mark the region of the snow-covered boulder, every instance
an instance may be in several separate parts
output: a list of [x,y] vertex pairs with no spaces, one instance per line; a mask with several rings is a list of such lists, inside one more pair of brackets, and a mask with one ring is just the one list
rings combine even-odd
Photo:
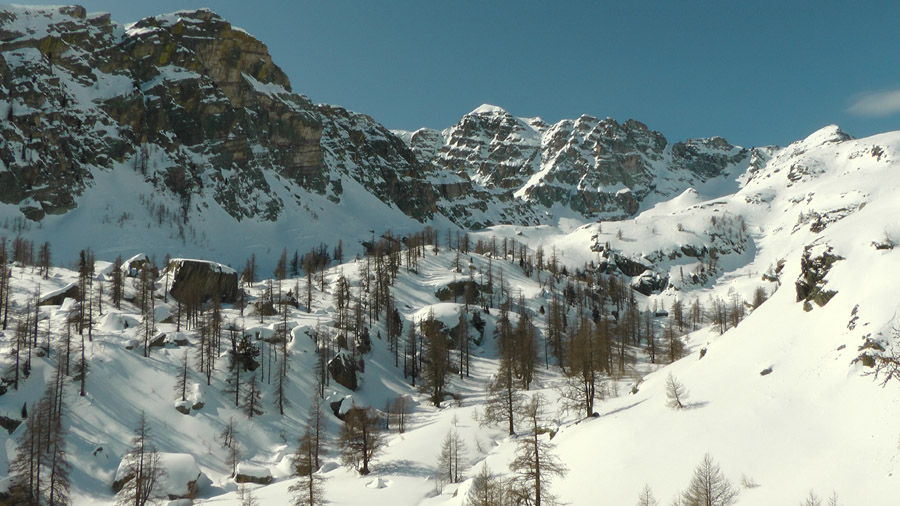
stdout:
[[99,329],[104,331],[113,332],[117,332],[126,329],[136,327],[140,325],[140,320],[139,320],[133,316],[115,312],[110,312],[101,317],[99,324]]
[[[193,499],[199,490],[199,485],[201,481],[202,473],[193,455],[181,453],[159,453],[159,466],[165,470],[165,474],[157,484],[159,492],[170,500],[187,499]],[[123,488],[127,482],[133,479],[134,475],[129,473],[129,467],[127,458],[123,458],[117,469],[112,489],[117,492]]]
[[41,295],[39,301],[39,305],[44,306],[57,306],[63,304],[64,300],[68,298],[76,300],[80,300],[80,291],[77,284],[73,282],[63,287]]
[[189,415],[192,405],[191,401],[186,400],[182,401],[177,399],[174,404],[174,408],[181,413],[185,415]]
[[152,348],[165,346],[166,340],[166,333],[162,332],[159,332],[150,340],[149,345]]
[[125,277],[138,277],[143,268],[150,265],[150,258],[145,254],[137,254],[122,263],[121,272]]
[[166,342],[174,346],[186,346],[190,343],[187,335],[181,332],[171,332],[166,335]]
[[273,481],[273,477],[270,468],[256,464],[245,462],[240,462],[237,467],[235,477],[235,481],[238,483],[251,483],[263,485],[268,485]]

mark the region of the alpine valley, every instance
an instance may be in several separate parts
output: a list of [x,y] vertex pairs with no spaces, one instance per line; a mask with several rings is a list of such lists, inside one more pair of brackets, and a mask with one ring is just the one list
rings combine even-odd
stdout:
[[[892,505],[900,495],[900,383],[900,303],[900,131],[857,140],[831,124],[785,147],[741,148],[718,137],[672,142],[640,122],[585,116],[552,124],[483,104],[444,130],[390,131],[365,114],[313,102],[295,91],[262,42],[209,10],[182,11],[123,25],[81,7],[6,7],[0,12],[0,256],[5,266],[0,281],[0,504],[146,504],[206,504],[224,506],[309,504],[484,505]],[[134,464],[138,447],[159,472],[144,480]],[[377,436],[358,447],[353,431],[361,426]],[[312,426],[315,430],[315,466],[309,458]]]

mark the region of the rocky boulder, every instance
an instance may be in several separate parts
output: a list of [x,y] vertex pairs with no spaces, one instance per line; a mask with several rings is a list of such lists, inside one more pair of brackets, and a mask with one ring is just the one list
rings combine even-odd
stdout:
[[438,289],[435,293],[436,298],[444,303],[451,300],[469,304],[475,304],[479,299],[481,292],[486,288],[471,280],[465,280],[461,281],[453,281],[449,283],[444,287]]
[[626,256],[617,254],[613,254],[613,262],[620,273],[631,277],[638,276],[645,272],[648,268],[647,266]]
[[235,477],[235,482],[240,483],[250,483],[262,485],[268,485],[272,483],[273,479],[271,471],[268,467],[246,462],[240,462],[237,466]]
[[327,366],[329,373],[334,381],[351,390],[355,390],[358,388],[357,367],[356,363],[346,353],[340,353],[330,360]]
[[165,275],[171,277],[170,293],[178,302],[197,301],[203,302],[216,298],[223,303],[232,303],[238,301],[238,277],[236,271],[227,266],[213,262],[201,260],[177,259],[171,259],[167,265]]
[[81,294],[77,284],[75,283],[70,283],[70,284],[60,289],[49,292],[41,295],[39,301],[39,306],[60,306],[67,297],[74,300],[80,300]]

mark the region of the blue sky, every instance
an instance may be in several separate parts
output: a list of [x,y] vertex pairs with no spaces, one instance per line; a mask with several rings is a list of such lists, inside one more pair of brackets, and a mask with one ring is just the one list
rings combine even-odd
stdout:
[[290,77],[294,89],[315,101],[336,104],[367,114],[393,129],[445,128],[482,103],[497,104],[516,116],[540,116],[550,122],[586,114],[623,120],[634,117],[673,140],[719,135],[738,145],[786,144],[832,122],[857,137],[900,128],[900,1],[645,0],[641,1],[407,1],[178,1],[90,0],[81,2],[90,11],[107,11],[119,23],[185,8],[209,7],[267,44],[274,59]]

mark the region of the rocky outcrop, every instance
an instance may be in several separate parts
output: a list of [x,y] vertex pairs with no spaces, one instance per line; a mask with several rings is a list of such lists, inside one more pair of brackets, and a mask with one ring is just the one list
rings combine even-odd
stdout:
[[351,390],[356,390],[358,387],[357,366],[348,354],[340,353],[329,361],[327,367],[332,379],[339,384]]
[[215,299],[222,303],[232,303],[238,301],[238,281],[237,272],[230,268],[218,263],[200,260],[178,259],[171,259],[164,274],[172,276],[170,292],[175,299],[181,302],[197,301],[202,302]]
[[668,277],[653,271],[646,271],[631,280],[631,285],[635,291],[648,296],[654,293],[659,293],[663,291],[668,287],[669,283]]
[[827,282],[825,278],[835,262],[844,259],[833,253],[832,248],[827,246],[808,246],[804,250],[801,260],[801,274],[795,284],[797,302],[804,302],[804,309],[808,311],[812,309],[811,301],[815,303],[820,307],[826,305],[837,292],[825,288]]

